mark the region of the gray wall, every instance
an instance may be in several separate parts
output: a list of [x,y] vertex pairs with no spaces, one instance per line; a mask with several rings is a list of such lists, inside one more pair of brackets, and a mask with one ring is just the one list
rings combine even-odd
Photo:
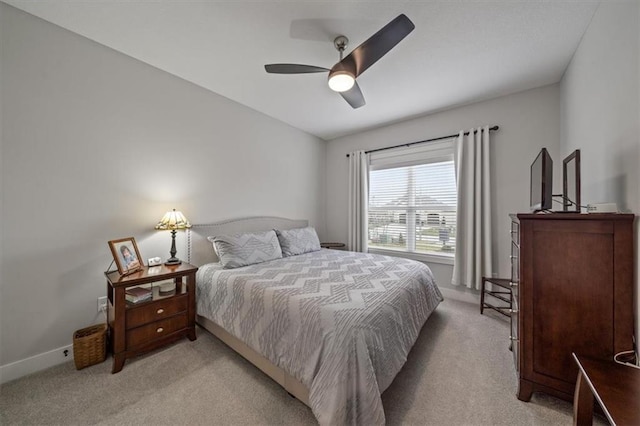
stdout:
[[8,6],[0,3],[2,117],[2,255],[0,311],[0,366],[70,344],[73,331],[104,319],[96,314],[96,297],[106,294],[103,272],[112,260],[106,241],[134,235],[144,258],[155,256],[168,257],[170,234],[152,229],[163,214],[173,207],[182,210],[192,223],[204,223],[238,216],[271,215],[308,219],[324,235],[324,183],[326,142],[199,87]]
[[[561,153],[563,158],[575,149],[581,149],[582,204],[602,202],[616,202],[622,210],[640,213],[640,190],[638,169],[640,165],[640,124],[640,68],[638,63],[640,46],[640,2],[603,2],[599,7],[561,82]],[[636,236],[636,338],[639,330],[640,302],[637,281],[640,252],[637,248],[638,235]]]
[[[327,238],[333,241],[346,241],[347,232],[348,168],[346,153],[361,149],[367,150],[456,133],[462,129],[466,130],[483,125],[500,125],[500,131],[490,133],[492,138],[491,158],[493,171],[491,176],[493,195],[494,258],[499,276],[509,277],[510,225],[509,213],[529,211],[529,185],[530,165],[541,148],[547,146],[553,158],[557,158],[560,137],[559,112],[559,85],[551,85],[418,118],[366,132],[329,141],[327,152],[326,196]],[[452,266],[430,263],[439,286],[451,286]],[[556,176],[559,169],[554,163]],[[466,289],[455,287],[462,291]]]

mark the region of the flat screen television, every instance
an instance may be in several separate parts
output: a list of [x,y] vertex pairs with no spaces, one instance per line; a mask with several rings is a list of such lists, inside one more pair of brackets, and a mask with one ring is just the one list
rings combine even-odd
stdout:
[[552,209],[552,176],[553,162],[546,148],[542,148],[534,161],[531,165],[530,192],[530,209],[535,212]]

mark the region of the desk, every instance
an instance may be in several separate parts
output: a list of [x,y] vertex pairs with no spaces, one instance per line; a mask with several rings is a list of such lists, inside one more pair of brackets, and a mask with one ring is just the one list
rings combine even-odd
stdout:
[[640,370],[610,361],[597,360],[584,357],[580,357],[573,353],[573,357],[578,366],[579,370],[574,397],[574,425],[591,425],[593,416],[594,396],[597,400],[609,422],[613,425],[640,425]]

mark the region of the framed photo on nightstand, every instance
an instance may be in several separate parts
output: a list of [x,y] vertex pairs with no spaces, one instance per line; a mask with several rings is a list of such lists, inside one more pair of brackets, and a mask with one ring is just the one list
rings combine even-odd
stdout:
[[142,269],[141,257],[136,243],[134,237],[122,238],[124,239],[113,240],[108,242],[110,248],[119,273],[122,275],[132,273]]

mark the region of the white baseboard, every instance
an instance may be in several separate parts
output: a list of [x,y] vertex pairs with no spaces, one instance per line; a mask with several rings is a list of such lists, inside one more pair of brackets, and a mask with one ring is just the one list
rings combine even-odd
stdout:
[[473,304],[477,304],[479,307],[480,300],[479,293],[475,293],[470,291],[462,291],[454,289],[440,286],[439,288],[443,296],[443,297]]
[[[43,370],[47,368],[73,360],[73,345],[68,345],[50,351],[4,365],[0,367],[0,384]],[[66,357],[64,351],[68,351]]]

